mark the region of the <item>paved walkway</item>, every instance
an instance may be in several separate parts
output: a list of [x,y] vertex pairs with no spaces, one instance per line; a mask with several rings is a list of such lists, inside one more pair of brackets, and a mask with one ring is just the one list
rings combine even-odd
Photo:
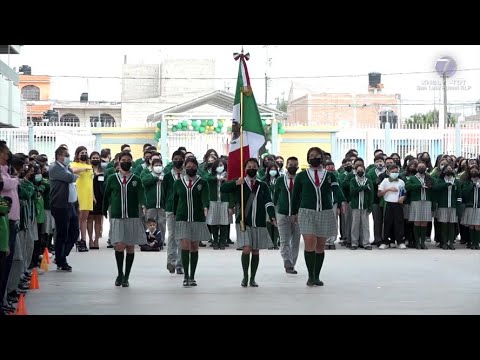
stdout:
[[39,277],[41,289],[29,291],[26,298],[28,312],[33,315],[38,314],[480,314],[480,251],[467,250],[461,245],[456,251],[446,251],[435,248],[432,242],[428,251],[391,249],[367,251],[360,249],[353,251],[337,246],[338,250],[327,251],[324,267],[321,277],[326,286],[310,288],[306,286],[306,270],[302,248],[297,268],[299,275],[286,274],[283,269],[279,250],[263,250],[260,254],[260,264],[257,276],[258,288],[241,288],[240,283],[242,276],[240,252],[231,247],[224,251],[201,247],[196,278],[199,285],[195,288],[182,288],[183,276],[169,273],[166,269],[166,252],[152,253],[137,252],[131,275],[129,288],[114,287],[116,268],[114,250],[106,248],[105,241],[101,241],[101,249],[84,253],[72,253],[68,260],[73,269],[73,273],[58,273],[54,264],[50,264],[50,271]]

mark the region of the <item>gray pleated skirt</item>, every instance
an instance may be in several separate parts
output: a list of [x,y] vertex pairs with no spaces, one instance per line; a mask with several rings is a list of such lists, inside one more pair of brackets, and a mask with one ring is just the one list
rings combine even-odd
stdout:
[[273,243],[267,231],[266,227],[254,227],[246,226],[244,233],[240,229],[240,224],[236,224],[236,230],[237,236],[236,247],[239,248],[246,246],[250,247],[254,250],[267,249],[273,247]]
[[471,226],[480,226],[480,208],[465,208],[465,210],[462,217],[461,222],[462,225]]
[[228,205],[228,202],[210,201],[206,222],[209,225],[229,225]]
[[27,235],[28,237],[31,241],[35,241],[39,240],[38,227],[36,220],[37,219],[32,219],[34,220],[30,220],[28,226],[27,231]]
[[432,205],[431,201],[426,201],[413,201],[410,203],[409,216],[409,221],[414,222],[431,222],[433,217],[432,210]]
[[327,238],[337,235],[338,229],[336,219],[336,215],[335,210],[331,209],[319,211],[303,208],[299,208],[298,218],[300,233],[303,235],[314,235],[318,237]]
[[458,220],[457,215],[456,208],[438,208],[436,211],[435,216],[439,223],[457,223]]
[[175,221],[175,240],[205,241],[210,240],[211,236],[207,226],[207,222],[195,222],[179,221]]
[[41,230],[43,234],[53,234],[54,232],[55,226],[55,222],[50,210],[44,210],[45,212],[45,221],[42,225],[42,226]]
[[110,218],[110,241],[112,245],[118,243],[122,243],[126,245],[141,245],[146,243],[146,235],[145,231],[144,226],[139,218],[127,218],[123,219],[117,218]]
[[403,208],[404,220],[408,220],[409,219],[410,205],[411,204],[403,204]]

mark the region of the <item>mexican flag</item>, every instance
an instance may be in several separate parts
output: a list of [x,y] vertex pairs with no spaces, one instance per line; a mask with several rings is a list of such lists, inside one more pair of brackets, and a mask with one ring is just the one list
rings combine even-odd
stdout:
[[[235,60],[239,60],[239,68],[233,110],[232,120],[233,124],[232,128],[235,129],[235,125],[239,125],[243,121],[242,125],[243,137],[243,163],[250,158],[258,158],[258,154],[259,150],[265,142],[265,136],[259,111],[252,91],[246,62],[249,58],[249,54],[234,54]],[[228,180],[232,179],[242,177],[244,166],[241,162],[240,150],[240,133],[232,130],[232,138],[229,149],[228,168]],[[241,118],[240,107],[240,103],[241,93],[243,93],[243,115]]]

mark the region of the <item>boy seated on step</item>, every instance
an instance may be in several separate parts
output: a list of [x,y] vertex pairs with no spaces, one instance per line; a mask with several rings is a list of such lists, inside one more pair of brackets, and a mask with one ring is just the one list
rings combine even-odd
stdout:
[[141,251],[157,251],[163,250],[163,235],[159,229],[157,229],[157,224],[155,220],[151,218],[147,220],[147,225],[146,236],[147,242],[146,244],[140,245]]

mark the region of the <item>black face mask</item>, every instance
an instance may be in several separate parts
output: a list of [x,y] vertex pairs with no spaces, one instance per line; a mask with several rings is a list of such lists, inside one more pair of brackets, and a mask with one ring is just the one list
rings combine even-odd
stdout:
[[279,169],[282,169],[284,164],[283,162],[276,162],[277,165]]
[[409,170],[410,174],[411,174],[415,175],[417,172],[416,168],[410,168]]
[[247,169],[247,171],[246,171],[248,176],[252,178],[255,178],[257,174],[257,169]]
[[453,171],[446,171],[445,174],[447,176],[452,176],[453,175]]
[[425,168],[421,168],[417,170],[419,174],[425,174],[426,170]]
[[87,161],[88,159],[88,155],[84,154],[80,155],[80,160],[83,161]]
[[479,173],[477,172],[471,172],[471,177],[473,178],[477,178],[479,175]]
[[290,175],[295,175],[298,170],[298,167],[292,166],[290,167],[287,168],[287,169]]
[[363,177],[364,176],[364,172],[362,171],[357,171],[357,174],[359,177]]
[[353,167],[352,165],[348,165],[345,167],[345,171],[350,172],[352,171]]
[[188,168],[190,169],[186,169],[186,173],[188,176],[193,177],[197,174],[197,169],[196,169]]
[[120,165],[121,169],[125,171],[129,171],[131,169],[132,163],[130,162],[121,162]]
[[183,161],[174,161],[173,163],[175,168],[180,169],[181,169],[183,165]]
[[91,160],[91,164],[94,166],[98,166],[100,164],[100,160]]
[[4,186],[4,182],[2,181],[0,181],[0,191],[2,191]]
[[47,172],[45,172],[42,174],[43,178],[48,178],[49,176],[48,170]]
[[144,160],[146,165],[150,165],[151,159],[149,158],[147,158]]
[[313,167],[318,167],[322,162],[322,158],[320,157],[318,158],[312,158],[308,160],[309,164]]
[[394,160],[394,161],[396,165],[401,166],[401,161],[399,160]]

